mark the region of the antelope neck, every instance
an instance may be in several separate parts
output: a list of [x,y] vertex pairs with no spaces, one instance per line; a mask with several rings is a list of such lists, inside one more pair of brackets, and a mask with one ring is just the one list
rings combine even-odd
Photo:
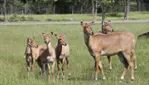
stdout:
[[58,41],[59,46],[60,45],[67,46],[67,43],[63,44],[60,43],[60,41]]
[[26,48],[25,54],[31,54],[32,52],[31,48],[28,44]]
[[46,44],[49,50],[51,47],[51,42],[49,42]]
[[67,44],[66,42],[64,46],[67,46]]
[[84,33],[84,38],[86,46],[89,47],[89,43],[90,37],[91,37],[93,36],[86,33]]

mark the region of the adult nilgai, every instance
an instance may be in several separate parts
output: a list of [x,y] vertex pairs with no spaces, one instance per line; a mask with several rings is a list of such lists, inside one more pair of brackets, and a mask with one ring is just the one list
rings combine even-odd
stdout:
[[98,80],[98,74],[99,70],[98,67],[100,68],[103,78],[103,79],[107,79],[105,77],[103,68],[101,62],[101,56],[106,55],[104,56],[118,55],[121,61],[124,65],[125,66],[122,74],[121,79],[124,79],[124,77],[128,68],[129,67],[130,67],[131,73],[131,80],[134,80],[134,65],[131,59],[131,56],[135,56],[136,58],[135,53],[135,49],[136,39],[134,35],[132,33],[128,32],[114,32],[107,34],[97,33],[99,34],[94,34],[93,29],[92,31],[91,24],[89,23],[85,23],[81,22],[81,26],[83,27],[84,37],[85,42],[89,50],[90,54],[94,57],[96,66],[95,75],[95,79]]
[[[119,31],[115,31],[113,30],[111,25],[111,21],[109,22],[110,21],[106,22],[104,20],[103,27],[103,28],[106,34],[108,34],[112,32],[115,33],[122,33]],[[124,35],[132,39],[132,43],[134,39],[135,43],[136,43],[136,38],[132,33],[128,32],[123,32]],[[135,50],[132,51],[134,51],[133,55],[134,53],[133,59],[134,57],[134,65],[136,70],[137,68],[136,59]],[[112,61],[112,56],[108,56],[109,63],[111,64]],[[111,66],[113,65],[109,65]],[[135,45],[135,44],[134,43],[134,45]]]

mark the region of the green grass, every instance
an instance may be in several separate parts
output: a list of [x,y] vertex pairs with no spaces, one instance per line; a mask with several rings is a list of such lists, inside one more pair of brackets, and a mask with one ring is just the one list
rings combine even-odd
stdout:
[[[22,20],[33,21],[31,20],[36,21],[48,21],[46,20],[51,19],[53,21],[72,21],[69,19],[73,19],[73,21],[91,21],[93,19],[92,14],[51,14],[37,15],[33,15],[29,14],[31,15],[16,15],[22,18],[14,17],[14,15],[8,15],[8,17],[6,18],[10,19],[10,17],[13,18],[13,19],[19,21],[17,20]],[[134,20],[145,19],[149,19],[149,12],[130,12],[129,16],[129,20]],[[116,14],[114,13],[107,13],[106,20],[122,20],[124,19],[123,15],[124,17],[124,13],[121,12]],[[98,14],[98,16],[96,16],[96,20],[98,21],[101,20],[101,14]],[[0,16],[1,18],[4,16]],[[12,22],[12,19],[11,20]]]
[[[101,78],[101,74],[99,71],[99,80],[97,81],[94,80],[94,74],[95,72],[93,68],[94,66],[94,62],[92,57],[90,56],[84,43],[82,28],[80,25],[26,25],[24,26],[0,26],[0,79],[0,85],[49,85],[53,84],[58,85],[131,85],[133,84],[129,81],[130,79],[129,73],[128,71],[124,81],[124,82],[121,83],[119,82],[121,74],[123,69],[123,65],[120,62],[117,56],[114,56],[112,62],[113,67],[112,71],[109,71],[107,58],[103,56],[101,59],[105,73],[107,79],[104,82]],[[44,44],[43,41],[41,34],[43,32],[50,32],[52,31],[61,34],[65,34],[66,37],[71,49],[71,54],[70,58],[71,70],[72,75],[69,79],[59,80],[57,78],[55,84],[50,81],[48,82],[44,80],[42,80],[38,73],[39,73],[39,69],[37,65],[36,64],[35,72],[30,74],[28,77],[26,72],[24,54],[26,43],[26,38],[29,36],[35,36],[36,41],[40,44]],[[138,39],[136,49],[137,58],[138,62],[138,68],[135,72],[135,81],[132,83],[135,85],[148,85],[149,81],[149,67],[148,69],[149,61],[149,56],[148,58],[149,52],[149,39]],[[133,32],[136,36],[146,31],[149,31],[149,28],[148,23],[140,23],[142,24],[135,23],[131,23],[131,24],[127,23],[123,24],[124,23],[120,23],[118,24],[113,24],[113,28],[116,30],[123,30]],[[55,37],[52,37],[52,43],[54,47],[56,45],[56,41]],[[99,26],[100,25],[96,25],[94,31],[98,32]]]

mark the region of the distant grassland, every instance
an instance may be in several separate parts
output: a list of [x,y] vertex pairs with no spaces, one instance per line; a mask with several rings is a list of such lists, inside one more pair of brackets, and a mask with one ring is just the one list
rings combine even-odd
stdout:
[[[121,74],[123,69],[123,65],[119,60],[118,56],[114,56],[112,60],[113,69],[110,71],[108,66],[108,62],[107,58],[103,56],[101,59],[107,80],[102,80],[101,78],[101,74],[99,71],[99,80],[97,81],[94,80],[94,63],[93,59],[89,54],[87,49],[84,43],[82,28],[80,25],[26,25],[24,26],[0,26],[0,85],[148,85],[149,81],[149,39],[138,39],[136,47],[136,51],[138,63],[138,68],[135,72],[135,81],[132,83],[129,81],[130,79],[129,71],[128,71],[124,81],[121,83],[119,82]],[[47,82],[47,81],[41,79],[39,75],[39,69],[36,63],[35,71],[34,73],[30,73],[29,78],[27,75],[27,71],[26,73],[24,54],[26,43],[26,38],[29,36],[35,36],[35,40],[40,44],[44,44],[41,34],[42,32],[46,32],[47,33],[52,31],[55,32],[59,34],[65,34],[67,40],[70,45],[71,51],[70,61],[71,67],[71,71],[72,75],[69,79],[59,80],[57,78],[55,83],[52,83],[52,81]],[[116,30],[130,31],[131,32],[135,34],[136,36],[146,31],[149,31],[149,27],[148,23],[128,23],[122,24],[124,23],[120,23],[118,24],[113,24],[112,27]],[[99,31],[100,25],[95,25],[94,27],[94,31],[97,32]],[[54,36],[52,38],[52,43],[54,47],[56,44],[56,40]],[[56,67],[55,70],[57,70]],[[67,77],[67,72],[66,75]]]
[[[92,14],[45,14],[41,15],[43,14],[39,15],[30,14],[28,15],[8,15],[7,19],[9,20],[7,21],[89,21],[93,20]],[[130,12],[129,15],[129,20],[136,20],[145,19],[149,19],[149,12]],[[106,20],[123,20],[124,18],[124,13],[120,12],[121,13],[107,13],[106,16]],[[96,17],[97,22],[98,21],[101,20],[101,14],[99,13]],[[1,14],[0,18],[3,19],[3,17]]]

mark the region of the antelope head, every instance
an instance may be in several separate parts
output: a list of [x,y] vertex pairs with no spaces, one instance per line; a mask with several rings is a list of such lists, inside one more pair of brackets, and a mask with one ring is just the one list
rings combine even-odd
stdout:
[[103,25],[104,32],[105,30],[106,32],[109,31],[113,31],[111,24],[111,23],[110,19],[109,21],[104,21],[102,25]]
[[65,36],[64,35],[60,35],[54,34],[56,38],[57,38],[59,43],[62,45],[66,46],[67,44],[65,40]]
[[28,37],[28,45],[32,47],[37,48],[38,46],[38,45],[35,41],[34,39],[36,38],[32,37]]
[[92,28],[93,22],[89,23],[83,23],[81,20],[81,23],[80,23],[83,28],[84,33],[86,33],[90,35],[93,35],[94,33],[92,29],[93,27]]
[[46,33],[42,33],[42,34],[45,44],[47,44],[51,42],[51,34],[53,33],[49,34],[51,33],[44,34]]

